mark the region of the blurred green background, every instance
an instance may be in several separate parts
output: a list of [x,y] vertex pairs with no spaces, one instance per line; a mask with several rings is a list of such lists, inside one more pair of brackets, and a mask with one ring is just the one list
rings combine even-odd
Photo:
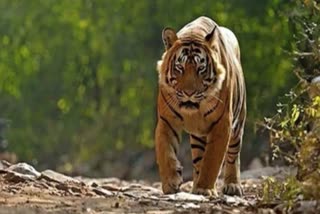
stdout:
[[[245,169],[254,157],[259,157],[267,145],[267,137],[256,131],[256,122],[273,113],[278,99],[294,82],[291,72],[291,61],[286,51],[290,50],[292,37],[290,33],[286,16],[280,12],[283,4],[280,0],[218,0],[214,1],[182,0],[48,0],[0,0],[0,117],[10,120],[10,128],[5,132],[9,143],[7,148],[10,152],[15,153],[20,161],[27,161],[41,168],[52,168],[72,174],[81,174],[93,176],[117,176],[126,178],[149,177],[144,172],[157,176],[153,148],[153,139],[156,115],[157,73],[155,67],[163,52],[161,32],[164,27],[169,26],[178,30],[185,24],[202,15],[213,18],[216,22],[233,30],[239,39],[248,95],[248,115],[245,142],[243,146],[242,167]],[[129,170],[140,167],[140,171],[134,173]],[[191,158],[188,150],[186,157]],[[189,143],[183,142],[186,148]]]

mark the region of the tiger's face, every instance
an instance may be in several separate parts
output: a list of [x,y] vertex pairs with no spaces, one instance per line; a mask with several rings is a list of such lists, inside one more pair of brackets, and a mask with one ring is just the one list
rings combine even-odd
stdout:
[[162,57],[162,60],[158,61],[159,81],[160,85],[164,86],[165,90],[170,94],[170,98],[175,100],[171,101],[178,104],[179,108],[186,110],[196,110],[200,108],[200,103],[207,99],[216,98],[216,94],[220,91],[223,82],[225,78],[225,70],[220,62],[221,60],[218,53],[213,51],[216,37],[217,37],[215,29],[203,38],[195,40],[191,39],[183,40],[178,39],[177,35],[173,29],[169,28],[165,28],[162,33],[163,40],[166,51]]
[[211,61],[211,57],[204,48],[202,48],[200,44],[195,43],[191,43],[187,45],[182,44],[180,48],[178,48],[175,55],[171,59],[170,66],[167,73],[167,84],[174,89],[176,98],[179,102],[179,107],[183,108],[192,109],[198,109],[201,101],[207,97],[208,90],[213,83],[215,79],[215,71],[212,65]]

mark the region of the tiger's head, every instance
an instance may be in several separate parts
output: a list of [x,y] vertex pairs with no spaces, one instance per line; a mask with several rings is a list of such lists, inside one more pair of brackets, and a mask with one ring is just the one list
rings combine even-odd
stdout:
[[215,50],[219,50],[214,47],[216,34],[215,29],[203,38],[185,38],[179,39],[174,30],[170,28],[165,28],[162,33],[163,42],[166,50],[161,61],[158,62],[159,80],[160,85],[164,87],[173,99],[175,99],[181,109],[199,109],[201,102],[206,99],[209,99],[216,96],[217,92],[221,89],[223,81],[225,77],[225,71],[223,66],[221,65],[219,55]]

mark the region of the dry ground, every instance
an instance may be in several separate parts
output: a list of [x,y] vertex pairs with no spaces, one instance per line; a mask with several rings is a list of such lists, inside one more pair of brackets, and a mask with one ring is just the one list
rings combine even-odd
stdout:
[[[72,178],[50,170],[46,170],[42,172],[38,172],[32,167],[26,164],[21,164],[11,165],[3,162],[0,166],[0,214],[9,213],[107,213],[150,213],[148,214],[186,213],[281,213],[283,209],[281,204],[264,204],[259,197],[262,187],[262,174],[275,175],[283,174],[284,170],[273,168],[267,168],[243,173],[243,179],[242,183],[246,194],[242,198],[236,197],[231,197],[222,195],[217,198],[208,198],[191,194],[188,193],[192,185],[191,181],[183,184],[181,193],[170,195],[163,195],[160,189],[161,185],[158,183],[149,183],[145,181],[123,181],[116,178],[109,178],[93,179],[77,177]],[[222,186],[220,182],[218,186]]]

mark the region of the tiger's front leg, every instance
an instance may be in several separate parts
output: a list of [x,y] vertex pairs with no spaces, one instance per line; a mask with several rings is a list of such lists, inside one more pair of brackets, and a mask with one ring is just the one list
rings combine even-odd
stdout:
[[166,117],[160,116],[157,124],[155,136],[157,162],[158,164],[159,172],[162,184],[162,189],[165,194],[169,194],[178,192],[179,188],[183,181],[182,178],[182,168],[180,163],[177,157],[178,148],[180,140],[179,134],[172,124],[171,125]]
[[201,164],[200,168],[200,172],[197,180],[194,184],[192,192],[196,194],[199,194],[213,196],[217,196],[216,185],[216,181],[219,173],[226,153],[229,140],[230,140],[231,124],[230,120],[227,115],[223,115],[214,125],[211,130],[207,138],[207,143]]

